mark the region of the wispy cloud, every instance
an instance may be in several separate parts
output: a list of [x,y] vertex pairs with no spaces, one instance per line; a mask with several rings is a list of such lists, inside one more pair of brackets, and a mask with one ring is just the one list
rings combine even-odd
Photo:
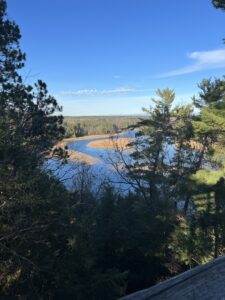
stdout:
[[113,78],[116,79],[120,79],[122,77],[119,75],[114,75]]
[[225,68],[225,49],[217,49],[215,50],[207,51],[203,51],[193,52],[189,54],[188,55],[189,58],[195,62],[191,64],[182,68],[176,69],[172,71],[161,74],[156,77],[163,78],[177,76],[196,72],[206,70],[222,68]]
[[125,94],[136,93],[147,92],[151,90],[143,89],[138,89],[122,87],[118,87],[120,88],[110,89],[101,89],[103,90],[95,89],[84,89],[73,91],[65,91],[61,92],[61,96],[71,97],[90,96],[105,96],[118,95]]

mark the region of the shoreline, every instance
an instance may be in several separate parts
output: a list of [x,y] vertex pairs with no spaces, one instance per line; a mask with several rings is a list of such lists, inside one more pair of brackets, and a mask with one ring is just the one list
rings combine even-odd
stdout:
[[90,142],[87,146],[98,149],[113,150],[126,151],[132,148],[130,147],[132,146],[128,146],[131,141],[132,143],[133,139],[134,138],[119,138],[115,139],[106,139],[94,141]]
[[[92,135],[80,137],[65,138],[54,147],[60,147],[64,149],[66,148],[69,143],[83,140],[94,139],[105,138],[106,140],[110,140],[111,137],[118,136],[125,134],[127,132],[123,132],[119,133],[109,134],[96,135]],[[67,149],[67,151],[69,155],[68,161],[73,163],[77,162],[81,162],[85,163],[89,165],[93,165],[97,163],[98,161],[99,160],[91,156],[78,151],[75,151],[71,149]],[[94,141],[93,141],[89,143],[96,142]],[[101,149],[105,149],[107,148],[103,148]]]

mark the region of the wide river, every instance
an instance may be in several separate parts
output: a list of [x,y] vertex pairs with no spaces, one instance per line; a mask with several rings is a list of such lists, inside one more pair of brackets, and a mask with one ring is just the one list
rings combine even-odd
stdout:
[[[85,168],[94,176],[96,185],[102,182],[109,182],[117,189],[123,190],[127,190],[131,187],[129,185],[125,184],[112,165],[111,161],[116,162],[118,161],[118,153],[114,150],[94,148],[87,145],[91,142],[99,140],[105,140],[106,137],[102,138],[94,138],[82,140],[78,140],[67,145],[69,149],[79,152],[92,157],[96,159],[96,163]],[[84,168],[77,164],[72,162],[62,165],[58,161],[54,160],[49,160],[48,164],[48,168],[52,170],[55,175],[65,184],[67,188],[72,189],[76,181],[76,177],[82,174],[81,168]],[[135,131],[129,131],[114,137],[115,138],[135,138]],[[124,150],[124,157],[129,159],[129,152]]]

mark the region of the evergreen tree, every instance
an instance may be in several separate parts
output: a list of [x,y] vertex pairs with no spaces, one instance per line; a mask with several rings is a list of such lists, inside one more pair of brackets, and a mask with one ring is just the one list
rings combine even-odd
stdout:
[[214,6],[214,7],[219,8],[223,10],[225,10],[225,1],[223,0],[213,0],[212,2]]
[[[196,107],[200,109],[200,113],[196,115],[193,121],[193,124],[195,132],[195,140],[201,144],[201,149],[200,153],[201,159],[201,164],[205,158],[205,162],[217,163],[221,166],[221,159],[213,161],[213,153],[215,159],[217,154],[219,154],[220,147],[224,145],[225,139],[225,80],[215,79],[214,81],[208,80],[203,80],[199,87],[201,91],[198,98],[194,97],[193,100]],[[203,153],[205,151],[207,155],[204,158]]]
[[142,178],[143,182],[139,187],[146,200],[148,198],[151,203],[159,197],[159,184],[163,184],[165,182],[164,171],[167,164],[166,159],[168,150],[167,145],[171,144],[172,127],[171,120],[171,107],[176,95],[172,90],[167,89],[165,90],[158,90],[157,93],[159,100],[151,99],[155,104],[155,108],[143,109],[149,116],[149,117],[140,121],[135,127],[141,129],[137,134],[137,140],[131,143],[132,147],[136,150],[131,154],[135,164],[131,164],[128,169],[131,179]]
[[31,299],[37,299],[45,295],[50,297],[54,289],[61,284],[58,275],[61,262],[61,255],[68,250],[67,241],[69,237],[71,226],[69,225],[70,215],[68,208],[70,204],[70,197],[63,186],[43,172],[42,167],[47,155],[51,153],[53,145],[63,136],[64,130],[62,126],[63,117],[55,113],[61,110],[55,99],[48,94],[46,84],[41,81],[36,82],[35,88],[23,84],[22,79],[18,72],[24,64],[25,55],[21,51],[19,46],[20,32],[18,26],[9,20],[6,13],[6,0],[0,0],[0,249],[0,298],[8,297]]
[[193,97],[194,105],[200,110],[193,117],[192,123],[193,127],[193,132],[192,141],[197,158],[197,164],[198,170],[190,176],[188,186],[186,202],[186,212],[191,200],[192,205],[192,209],[186,217],[180,217],[180,221],[174,236],[175,243],[174,247],[177,258],[182,262],[190,266],[194,266],[198,264],[204,263],[224,253],[224,194],[225,190],[224,183],[224,159],[225,125],[225,83],[223,79],[215,79],[214,81],[210,80],[205,80],[199,85],[200,89],[199,98]]
[[175,94],[173,90],[166,89],[156,91],[160,99],[154,100],[155,106],[152,108],[143,110],[148,113],[148,118],[143,120],[137,124],[138,130],[138,139],[130,144],[136,149],[132,153],[133,162],[127,167],[128,171],[128,175],[139,183],[137,187],[142,193],[147,201],[154,206],[154,203],[160,200],[167,201],[171,201],[176,204],[181,197],[181,192],[186,193],[185,186],[188,186],[190,175],[196,172],[200,167],[199,156],[194,153],[191,141],[194,135],[192,122],[193,114],[193,109],[192,105],[182,106],[172,106],[175,99]]
[[[7,5],[5,0],[1,0],[0,3],[0,53],[1,57],[0,64],[0,77],[1,91],[2,89],[2,85],[5,84],[4,88],[9,87],[11,83],[20,82],[22,81],[21,76],[17,73],[18,69],[22,68],[24,65],[25,54],[20,50],[19,44],[19,40],[21,37],[19,27],[15,23],[11,21],[7,18],[6,11]],[[1,100],[1,108],[4,103]],[[2,112],[2,108],[0,111]]]

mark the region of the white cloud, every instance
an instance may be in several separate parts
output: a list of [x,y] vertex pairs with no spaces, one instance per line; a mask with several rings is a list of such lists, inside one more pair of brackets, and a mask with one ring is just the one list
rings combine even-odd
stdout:
[[205,51],[193,52],[189,54],[188,55],[189,58],[194,61],[194,63],[188,66],[181,68],[168,72],[161,74],[157,77],[163,78],[166,77],[170,77],[182,75],[196,72],[206,70],[222,68],[225,68],[225,49],[215,49],[217,50]]
[[150,91],[146,89],[137,89],[122,87],[118,87],[120,88],[110,89],[104,89],[100,90],[96,89],[84,89],[80,90],[72,91],[65,92],[67,91],[61,92],[61,96],[73,97],[88,96],[105,96],[116,95],[132,93],[136,93]]

